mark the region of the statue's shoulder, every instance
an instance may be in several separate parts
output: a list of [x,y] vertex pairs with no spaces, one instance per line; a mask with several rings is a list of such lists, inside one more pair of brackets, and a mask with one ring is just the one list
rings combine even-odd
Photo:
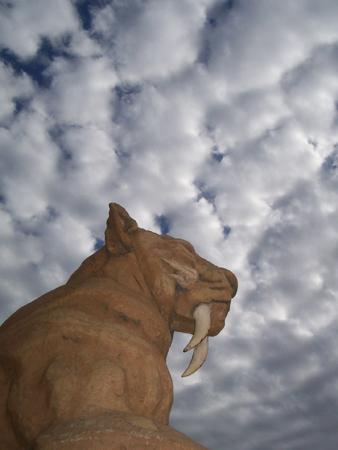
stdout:
[[80,283],[89,278],[93,277],[101,267],[105,265],[109,257],[109,253],[107,250],[106,246],[103,246],[93,254],[84,260],[77,270],[72,274],[66,284],[76,284]]

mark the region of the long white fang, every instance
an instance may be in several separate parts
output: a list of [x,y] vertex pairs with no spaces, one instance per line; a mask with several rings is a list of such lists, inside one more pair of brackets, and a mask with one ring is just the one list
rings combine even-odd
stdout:
[[181,376],[182,377],[186,377],[194,373],[195,372],[202,366],[206,359],[208,352],[208,337],[205,337],[194,349],[194,351],[192,359],[188,367],[185,371]]
[[196,309],[194,314],[195,322],[195,329],[193,337],[183,351],[185,352],[190,350],[200,344],[207,335],[209,331],[211,323],[210,314],[210,307],[206,304],[200,304]]

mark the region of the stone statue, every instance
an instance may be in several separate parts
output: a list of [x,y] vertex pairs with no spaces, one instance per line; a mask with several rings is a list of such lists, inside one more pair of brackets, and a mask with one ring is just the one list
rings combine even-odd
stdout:
[[177,450],[200,450],[204,448],[168,425],[173,398],[172,380],[165,362],[174,331],[194,334],[184,351],[194,349],[192,361],[182,376],[188,376],[203,364],[208,351],[208,336],[215,336],[221,331],[230,308],[231,299],[237,292],[237,279],[230,271],[216,267],[196,254],[192,245],[185,241],[141,229],[122,207],[111,203],[105,236],[105,246],[84,261],[67,283],[21,308],[0,327],[0,449],[5,450],[142,450],[148,449]]

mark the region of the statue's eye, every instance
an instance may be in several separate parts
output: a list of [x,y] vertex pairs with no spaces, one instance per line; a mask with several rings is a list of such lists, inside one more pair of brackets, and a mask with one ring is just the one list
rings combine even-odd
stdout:
[[178,296],[182,294],[187,291],[187,289],[179,284],[177,283],[176,282],[175,289],[175,295]]

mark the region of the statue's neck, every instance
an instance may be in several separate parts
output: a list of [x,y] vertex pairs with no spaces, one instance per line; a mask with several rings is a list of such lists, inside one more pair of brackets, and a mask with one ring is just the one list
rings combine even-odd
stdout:
[[[67,284],[82,284],[94,279],[106,279],[108,284],[115,283],[114,290],[119,292],[127,298],[138,298],[138,303],[143,304],[148,312],[145,316],[149,317],[149,311],[153,311],[154,316],[161,316],[162,325],[161,328],[164,333],[172,338],[172,334],[170,326],[171,322],[171,308],[162,301],[164,299],[155,298],[155,294],[151,292],[140,269],[138,260],[133,252],[119,256],[117,255],[112,255],[103,247],[85,261],[75,273],[70,278]],[[166,331],[163,330],[163,326],[166,326]],[[151,305],[150,310],[147,307]],[[168,337],[165,338],[167,343]]]
[[137,259],[133,253],[129,253],[120,256],[110,255],[101,267],[95,272],[94,277],[107,278],[113,280],[120,285],[132,290],[151,301],[151,295],[140,270],[138,266]]

